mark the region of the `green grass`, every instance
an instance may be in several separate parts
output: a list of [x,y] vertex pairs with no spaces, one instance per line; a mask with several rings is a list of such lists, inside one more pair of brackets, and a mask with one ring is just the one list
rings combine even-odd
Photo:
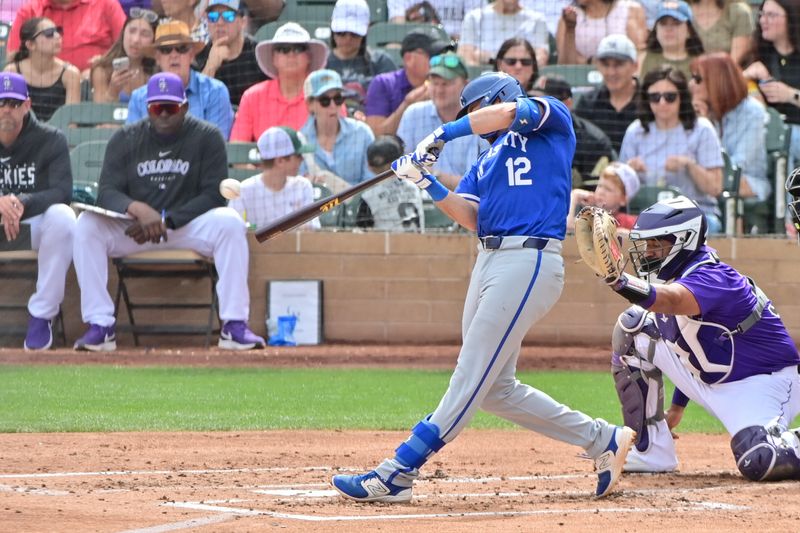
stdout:
[[[436,371],[335,369],[209,369],[164,367],[138,368],[82,365],[78,366],[0,366],[0,432],[72,432],[295,429],[407,429],[435,408],[447,387],[450,372]],[[621,422],[619,405],[610,374],[595,372],[538,372],[519,374],[519,378],[572,407],[616,423]],[[694,404],[690,404],[679,431],[722,432],[722,425]],[[470,426],[478,428],[512,428],[512,424],[480,412]],[[670,385],[666,397],[668,403],[671,392]]]

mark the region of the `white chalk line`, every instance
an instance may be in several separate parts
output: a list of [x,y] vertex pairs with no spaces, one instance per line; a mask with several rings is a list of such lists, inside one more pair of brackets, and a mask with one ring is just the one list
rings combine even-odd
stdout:
[[238,516],[235,514],[219,514],[206,517],[190,519],[182,521],[154,526],[124,531],[123,533],[161,533],[186,529],[196,528],[204,526],[226,522],[234,519]]
[[214,469],[159,470],[130,470],[108,471],[74,472],[23,473],[14,473],[0,474],[0,479],[20,479],[29,478],[33,479],[44,478],[72,477],[89,476],[105,476],[109,477],[141,475],[168,475],[191,474],[195,475],[233,473],[253,473],[299,471],[327,471],[340,470],[327,466],[314,466],[310,467],[281,467]]

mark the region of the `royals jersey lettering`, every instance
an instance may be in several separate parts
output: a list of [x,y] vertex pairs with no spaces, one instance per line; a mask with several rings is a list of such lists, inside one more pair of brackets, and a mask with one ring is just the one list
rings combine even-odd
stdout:
[[461,181],[456,192],[468,200],[479,203],[477,236],[534,236],[544,238],[564,239],[572,178],[571,167],[576,142],[569,111],[563,103],[551,97],[537,97],[518,100],[518,105],[541,106],[532,115],[541,117],[537,123],[524,124],[519,132],[509,131],[499,137],[487,151],[480,155],[477,161]]

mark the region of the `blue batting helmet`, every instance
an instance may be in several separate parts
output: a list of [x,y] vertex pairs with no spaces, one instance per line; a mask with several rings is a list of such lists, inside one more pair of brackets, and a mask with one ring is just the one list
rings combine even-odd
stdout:
[[[678,275],[686,264],[699,250],[706,241],[707,223],[704,213],[693,201],[683,195],[654,204],[641,212],[629,236],[633,246],[630,250],[630,256],[638,276],[651,282],[656,278],[664,281],[672,279]],[[663,239],[672,243],[668,253],[659,255],[658,251],[646,245],[647,239]]]
[[460,99],[462,107],[456,118],[460,118],[468,113],[470,106],[476,102],[481,101],[480,108],[490,105],[498,98],[503,102],[513,102],[519,97],[525,97],[526,93],[518,81],[508,74],[501,72],[487,72],[469,82],[462,91]]

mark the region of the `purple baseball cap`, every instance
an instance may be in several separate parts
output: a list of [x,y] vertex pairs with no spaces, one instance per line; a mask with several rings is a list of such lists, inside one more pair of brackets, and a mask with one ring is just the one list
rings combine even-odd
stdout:
[[182,80],[175,73],[163,72],[152,76],[148,82],[147,87],[147,94],[146,101],[148,104],[152,102],[168,102],[185,103],[187,100]]
[[0,99],[5,99],[9,98],[23,101],[29,99],[27,84],[24,78],[21,74],[10,72],[2,72],[0,75]]

